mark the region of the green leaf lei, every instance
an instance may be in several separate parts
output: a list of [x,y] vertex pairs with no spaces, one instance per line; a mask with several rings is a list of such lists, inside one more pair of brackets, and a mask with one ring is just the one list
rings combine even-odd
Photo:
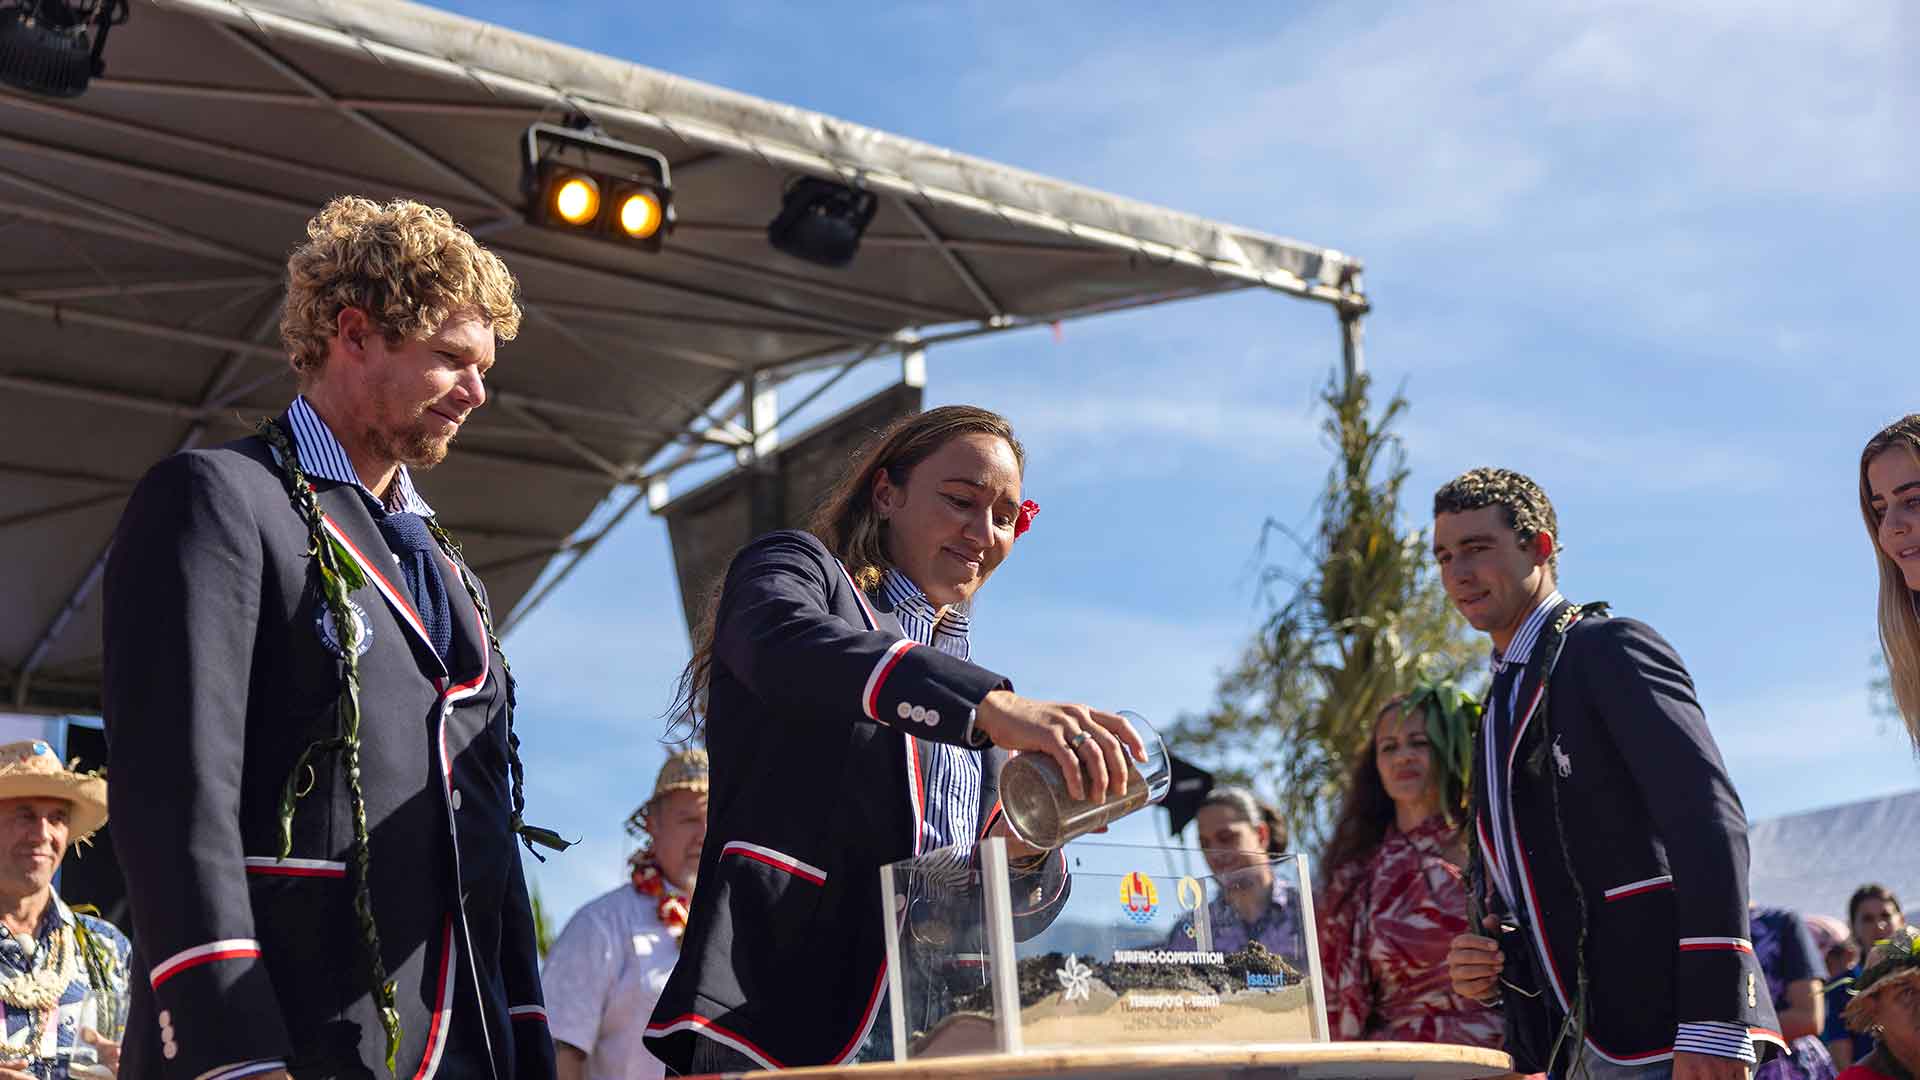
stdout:
[[[103,1016],[116,1015],[124,988],[117,988],[111,974],[118,961],[118,956],[109,942],[88,929],[84,921],[76,917],[72,927],[78,949],[86,971],[90,987],[101,999],[101,1012]],[[102,917],[98,907],[88,904],[69,905],[69,909],[75,916],[84,915]]]
[[[315,489],[300,467],[297,450],[284,431],[271,420],[261,420],[257,434],[270,445],[284,470],[284,480],[295,508],[309,527],[309,552],[318,570],[321,594],[340,636],[343,688],[336,705],[338,734],[313,741],[300,755],[283,786],[280,804],[280,858],[290,854],[293,815],[298,801],[313,789],[315,758],[339,752],[348,780],[354,834],[349,863],[354,892],[354,905],[371,979],[371,989],[387,1040],[385,1061],[390,1073],[397,1075],[396,1061],[402,1032],[393,980],[388,977],[369,895],[370,845],[365,799],[361,785],[360,688],[357,660],[360,629],[349,608],[349,594],[368,585],[364,573],[341,544],[325,531]],[[490,615],[455,543],[433,517],[425,522],[454,566],[482,621],[489,644],[501,660],[507,696],[507,723],[513,806],[512,828],[535,857],[544,861],[534,844],[561,851],[572,845],[550,830],[524,824],[523,768],[512,723],[516,685]]]

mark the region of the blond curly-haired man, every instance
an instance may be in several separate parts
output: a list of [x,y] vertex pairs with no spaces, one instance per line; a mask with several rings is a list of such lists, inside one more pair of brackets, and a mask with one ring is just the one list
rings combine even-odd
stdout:
[[392,1074],[545,1079],[554,1072],[516,833],[524,834],[510,676],[493,636],[485,590],[436,522],[410,473],[437,464],[486,395],[485,376],[520,322],[513,275],[441,209],[342,197],[322,208],[289,259],[282,336],[300,394],[254,437],[164,459],[138,484],[119,527],[105,581],[105,702],[117,849],[126,873],[135,939],[135,987],[124,1047],[127,1075],[206,1080],[256,1076],[361,1077]]

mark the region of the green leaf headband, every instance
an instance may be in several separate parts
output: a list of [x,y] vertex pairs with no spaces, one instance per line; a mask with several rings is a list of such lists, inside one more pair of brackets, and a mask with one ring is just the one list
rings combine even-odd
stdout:
[[1415,711],[1425,718],[1427,734],[1440,767],[1457,782],[1459,791],[1466,792],[1470,780],[1474,742],[1482,717],[1482,708],[1478,700],[1451,681],[1423,679],[1405,697],[1402,709]]

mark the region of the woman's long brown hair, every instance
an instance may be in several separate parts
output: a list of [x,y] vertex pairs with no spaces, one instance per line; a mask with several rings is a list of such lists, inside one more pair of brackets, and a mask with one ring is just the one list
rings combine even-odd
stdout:
[[[904,487],[913,469],[956,437],[983,433],[1006,441],[1024,475],[1025,452],[1005,417],[977,406],[944,406],[896,419],[865,445],[810,517],[807,527],[845,566],[858,587],[869,592],[878,586],[890,562],[886,553],[884,524],[875,511],[872,500],[875,476],[884,468],[892,484]],[[703,725],[712,673],[714,641],[725,577],[712,585],[694,641],[694,650],[676,685],[676,694],[670,710],[670,737],[683,730],[692,738]]]

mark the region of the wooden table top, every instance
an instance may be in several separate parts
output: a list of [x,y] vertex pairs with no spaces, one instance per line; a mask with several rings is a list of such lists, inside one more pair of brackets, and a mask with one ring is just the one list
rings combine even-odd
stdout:
[[1183,1080],[1340,1080],[1364,1078],[1387,1080],[1473,1080],[1511,1072],[1511,1061],[1506,1053],[1461,1045],[1393,1042],[1334,1042],[1281,1044],[1152,1046],[926,1058],[908,1062],[788,1069],[779,1074],[797,1080],[1011,1080],[1060,1077],[1147,1078],[1179,1077]]

